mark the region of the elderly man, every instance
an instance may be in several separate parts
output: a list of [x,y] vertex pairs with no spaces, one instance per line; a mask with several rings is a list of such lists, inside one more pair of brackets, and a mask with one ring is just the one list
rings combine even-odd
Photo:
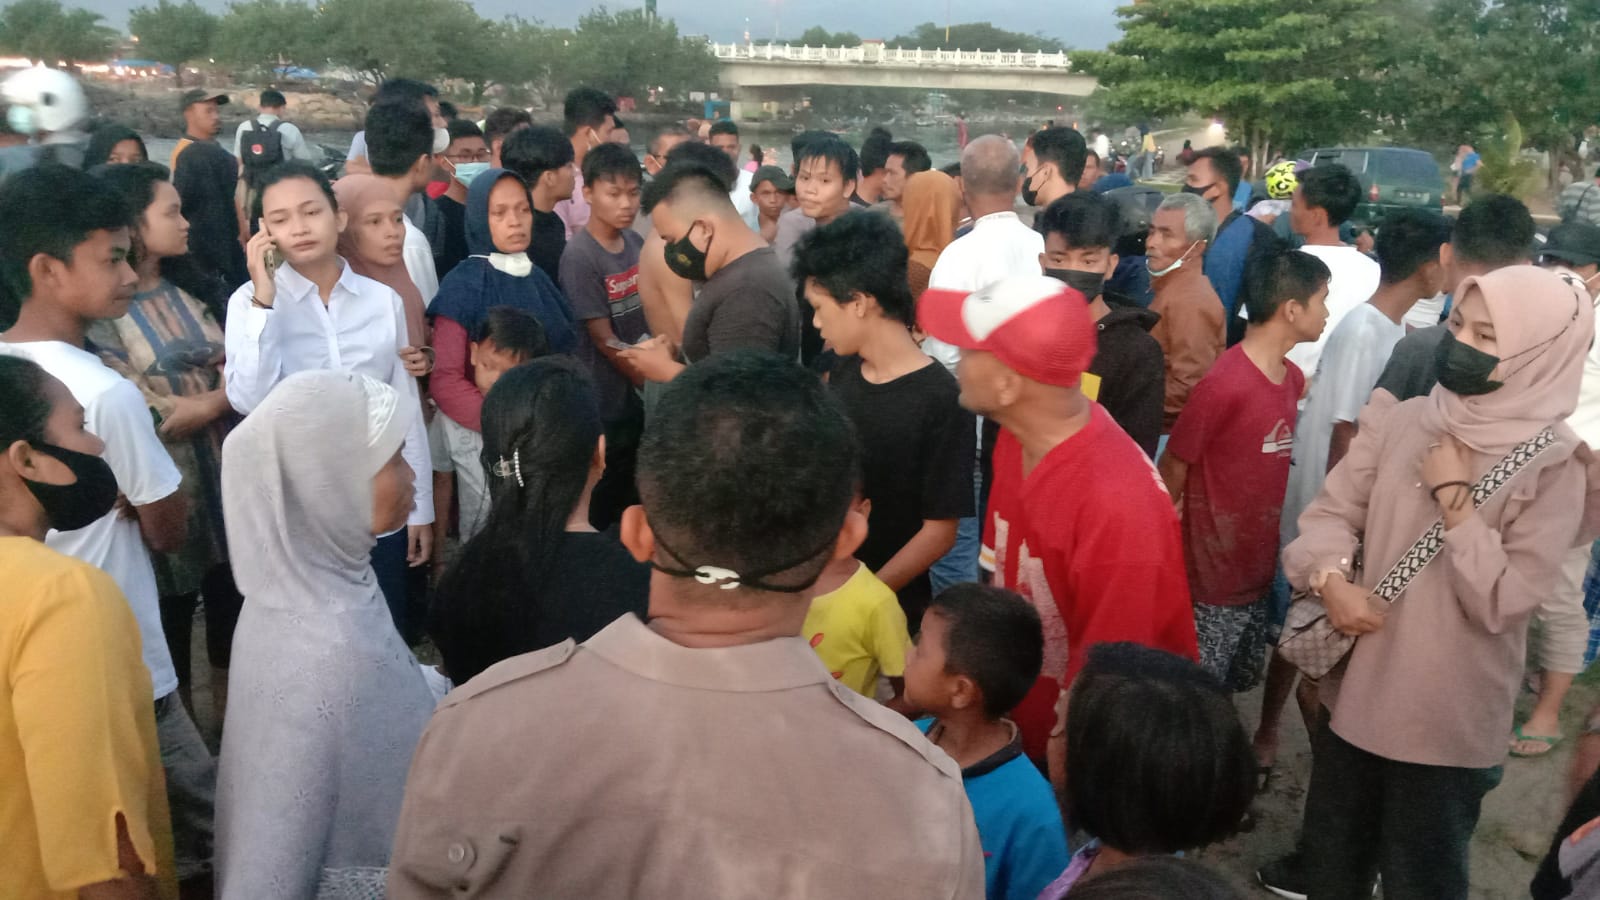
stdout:
[[[865,517],[853,509],[858,447],[849,419],[819,380],[789,360],[747,349],[696,363],[663,391],[640,445],[637,473],[642,503],[623,514],[622,540],[637,559],[652,564],[649,625],[628,614],[580,646],[570,642],[506,661],[455,690],[437,711],[413,758],[389,873],[388,894],[397,900],[467,896],[702,897],[955,898],[981,900],[986,870],[958,766],[901,716],[837,684],[800,634],[815,583],[830,560],[850,558],[866,534]],[[729,203],[724,219],[739,222]]]
[[1217,234],[1217,217],[1211,205],[1194,194],[1175,194],[1165,199],[1154,214],[1147,240],[1147,262],[1154,292],[1151,310],[1162,316],[1151,332],[1163,350],[1166,366],[1166,382],[1163,414],[1164,432],[1171,429],[1192,390],[1222,351],[1224,344],[1223,306],[1201,266],[1210,244]]

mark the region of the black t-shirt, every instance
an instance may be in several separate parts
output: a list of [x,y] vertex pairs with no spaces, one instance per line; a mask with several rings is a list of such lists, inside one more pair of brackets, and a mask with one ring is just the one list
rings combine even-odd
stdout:
[[[876,572],[906,545],[927,520],[954,519],[974,515],[973,475],[976,428],[973,415],[959,406],[959,388],[954,377],[934,360],[922,368],[883,384],[870,383],[862,376],[860,357],[845,357],[834,367],[829,384],[855,424],[861,445],[862,493],[871,503],[868,536],[855,555]],[[926,572],[898,592],[913,630],[932,595]]]
[[1429,394],[1438,381],[1436,354],[1439,345],[1449,330],[1443,324],[1417,330],[1405,336],[1396,345],[1375,387],[1384,389],[1401,402]]
[[562,219],[553,212],[545,212],[534,209],[530,246],[528,252],[529,257],[554,283],[559,284],[560,274],[560,261],[566,246],[566,226]]
[[443,224],[441,240],[433,246],[437,276],[442,281],[451,269],[468,257],[468,252],[465,233],[465,206],[447,196],[442,196],[434,202]]
[[239,242],[239,227],[234,199],[238,176],[237,162],[231,154],[214,141],[194,141],[179,154],[172,181],[181,198],[181,212],[190,225],[189,240],[190,255],[203,270],[218,274],[230,284],[237,285],[250,281],[243,250]]
[[735,259],[712,275],[704,284],[696,298],[684,325],[683,354],[690,363],[717,353],[739,348],[755,348],[769,350],[787,358],[798,359],[800,346],[800,313],[795,303],[793,284],[770,247],[763,247]]

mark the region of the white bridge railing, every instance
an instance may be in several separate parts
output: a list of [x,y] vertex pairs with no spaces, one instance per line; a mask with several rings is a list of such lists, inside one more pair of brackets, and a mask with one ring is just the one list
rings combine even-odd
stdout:
[[986,51],[909,49],[872,43],[854,47],[819,47],[767,44],[712,43],[711,49],[718,60],[765,62],[800,62],[848,65],[929,66],[1013,69],[1070,69],[1070,60],[1065,52]]

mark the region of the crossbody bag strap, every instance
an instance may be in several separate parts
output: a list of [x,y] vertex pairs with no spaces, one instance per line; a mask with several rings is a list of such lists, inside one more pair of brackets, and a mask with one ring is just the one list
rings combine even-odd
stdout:
[[[1395,564],[1371,592],[1389,603],[1393,603],[1407,588],[1412,580],[1442,549],[1444,527],[1442,518],[1435,522]],[[1473,487],[1471,493],[1475,506],[1481,506],[1521,469],[1555,443],[1556,436],[1552,429],[1546,429],[1533,437],[1519,444],[1485,473]]]

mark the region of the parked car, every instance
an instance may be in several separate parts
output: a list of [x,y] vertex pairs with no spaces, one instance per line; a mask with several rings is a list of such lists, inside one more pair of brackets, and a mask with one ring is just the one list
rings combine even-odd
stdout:
[[1298,156],[1312,164],[1337,163],[1345,166],[1359,179],[1364,192],[1362,201],[1353,217],[1355,224],[1374,226],[1395,209],[1420,207],[1442,212],[1445,183],[1440,167],[1432,155],[1423,150],[1399,147],[1337,147],[1311,150]]

